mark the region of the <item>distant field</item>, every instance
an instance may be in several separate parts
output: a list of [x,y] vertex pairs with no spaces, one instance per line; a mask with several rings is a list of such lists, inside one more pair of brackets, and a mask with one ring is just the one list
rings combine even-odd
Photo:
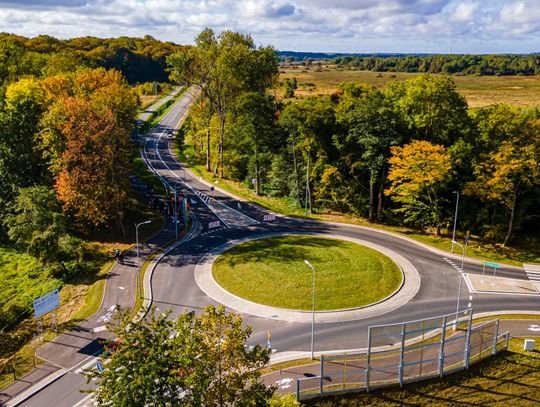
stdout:
[[[476,108],[498,103],[506,103],[522,107],[540,107],[540,76],[452,76],[457,85],[458,90],[467,100],[470,108]],[[340,83],[345,81],[366,83],[381,88],[385,87],[389,82],[396,80],[402,81],[413,77],[419,74],[398,72],[393,73],[387,72],[382,73],[369,71],[341,70],[331,67],[319,69],[318,67],[299,67],[295,68],[288,67],[281,69],[280,80],[297,77],[298,86],[295,96],[304,96],[334,93]]]

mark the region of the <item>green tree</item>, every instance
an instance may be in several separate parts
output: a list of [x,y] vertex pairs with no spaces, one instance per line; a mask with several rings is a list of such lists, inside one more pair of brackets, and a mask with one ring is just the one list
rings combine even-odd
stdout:
[[181,314],[174,320],[169,318],[169,313],[157,315],[153,309],[149,317],[136,322],[130,322],[127,316],[114,330],[119,338],[103,373],[92,371],[87,373],[88,380],[95,378],[98,388],[95,393],[95,398],[99,405],[132,406],[162,405],[179,406],[226,406],[266,405],[273,391],[260,382],[260,369],[268,363],[270,350],[256,345],[252,350],[246,350],[245,343],[251,332],[251,328],[243,328],[241,316],[233,314],[226,314],[223,307],[215,308],[210,306],[200,315]]
[[467,184],[465,192],[470,195],[474,195],[487,200],[494,200],[500,202],[509,212],[508,226],[503,242],[503,246],[507,245],[511,237],[514,226],[516,209],[520,195],[524,191],[540,184],[540,120],[536,111],[521,118],[521,123],[518,127],[514,126],[514,131],[510,138],[506,139],[493,151],[482,154],[480,161],[475,165],[474,172],[475,179]]
[[403,82],[392,82],[386,91],[388,96],[395,104],[408,126],[413,138],[426,140],[447,146],[453,144],[465,130],[470,122],[467,111],[467,104],[465,98],[458,93],[454,82],[450,77],[435,76],[428,74],[423,74]]
[[13,206],[13,213],[6,216],[5,223],[8,228],[8,235],[11,240],[18,244],[26,247],[29,253],[41,259],[50,261],[58,258],[59,250],[59,241],[66,232],[64,216],[60,212],[60,207],[56,199],[55,191],[45,186],[32,186],[34,187],[21,188]]
[[[390,154],[390,147],[403,143],[403,123],[390,102],[381,91],[373,88],[368,90],[364,89],[358,95],[354,103],[346,109],[339,109],[344,112],[340,120],[345,129],[344,137],[337,135],[334,139],[335,143],[339,150],[341,159],[345,162],[350,174],[360,183],[360,174],[367,170],[369,179],[369,206],[368,219],[372,221],[376,220],[381,220],[382,203],[386,172],[386,162]],[[345,96],[344,101],[339,102],[349,106],[349,99]],[[378,202],[377,208],[375,210],[375,198],[376,194]],[[379,186],[377,195],[376,189],[377,183]]]
[[[211,113],[216,112],[219,118],[218,141],[218,161],[213,172],[223,177],[224,163],[224,149],[226,122],[229,111],[236,97],[245,91],[263,92],[275,83],[278,72],[275,51],[270,47],[256,47],[251,36],[231,31],[224,31],[218,37],[212,30],[207,28],[200,33],[195,40],[196,46],[188,51],[168,57],[170,75],[171,79],[197,85],[203,95],[208,101],[212,107]],[[208,151],[207,156],[207,170],[210,166],[208,162],[210,155]],[[207,148],[209,150],[209,142]]]
[[39,147],[38,133],[40,129],[39,122],[46,107],[43,90],[36,79],[27,78],[9,85],[6,92],[4,112],[0,112],[0,213],[5,212],[16,195],[18,188],[25,187],[45,182],[49,179],[46,164],[41,155]]
[[248,177],[256,180],[255,188],[257,196],[261,194],[262,174],[270,172],[270,153],[274,144],[278,141],[276,137],[275,124],[276,110],[275,101],[270,96],[255,92],[245,92],[238,97],[232,109],[233,118],[232,123],[231,140],[233,145],[232,149],[238,149],[239,144],[246,144],[248,147],[243,155],[247,157],[248,167],[253,169]]
[[427,225],[436,227],[436,233],[439,237],[443,218],[443,209],[441,203],[440,193],[448,179],[449,173],[452,168],[450,158],[443,146],[435,145],[423,140],[416,140],[402,147],[397,146],[391,147],[392,155],[388,161],[390,165],[388,178],[392,185],[384,193],[390,195],[395,203],[401,205],[393,211],[404,216],[405,223],[423,227]]

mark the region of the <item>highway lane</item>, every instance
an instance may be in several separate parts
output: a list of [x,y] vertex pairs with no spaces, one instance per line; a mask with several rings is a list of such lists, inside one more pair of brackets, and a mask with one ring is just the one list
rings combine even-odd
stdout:
[[[302,219],[278,217],[273,223],[261,222],[267,211],[255,205],[247,204],[217,190],[212,192],[206,183],[185,171],[185,181],[190,187],[183,190],[197,190],[206,195],[213,194],[214,199],[235,210],[261,223],[244,227],[232,227],[212,233],[208,227],[209,219],[217,219],[211,207],[200,204],[195,215],[201,218],[203,225],[203,234],[185,245],[172,252],[158,265],[152,282],[155,304],[162,309],[171,308],[175,314],[187,310],[200,311],[204,306],[215,302],[204,294],[196,285],[193,274],[195,265],[205,253],[229,240],[266,232],[306,232],[335,234],[362,239],[385,246],[409,259],[417,269],[422,279],[420,289],[411,302],[387,314],[374,318],[351,322],[320,324],[316,326],[316,349],[321,351],[364,347],[367,339],[367,327],[374,324],[391,323],[423,318],[456,311],[456,307],[461,259],[459,247],[454,255],[438,252],[393,235],[372,229],[360,228],[344,224],[332,224]],[[278,351],[309,350],[310,334],[310,325],[263,319],[244,314],[245,322],[254,328],[250,343],[266,344],[267,330],[272,331],[272,344]],[[469,293],[467,287],[463,283],[460,309],[470,305],[476,312],[508,310],[540,310],[540,296],[530,296]],[[183,168],[174,155],[170,146],[171,142],[159,134],[154,141],[158,159],[155,163],[161,175],[170,182],[184,178]],[[526,273],[518,269],[503,269],[497,271],[497,276],[527,279]],[[463,270],[467,273],[482,273],[482,264],[466,259]]]

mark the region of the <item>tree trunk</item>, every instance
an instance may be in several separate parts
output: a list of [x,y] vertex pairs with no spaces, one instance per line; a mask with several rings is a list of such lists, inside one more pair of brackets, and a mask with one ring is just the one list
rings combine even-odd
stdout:
[[225,113],[220,111],[219,139],[219,174],[220,178],[223,178],[224,172],[224,156],[223,152],[224,142],[224,137],[225,117]]
[[298,169],[298,166],[294,140],[292,143],[293,163],[295,176],[296,186],[297,204],[299,208],[301,208],[302,202],[301,203],[300,186],[300,177]]
[[255,172],[256,186],[255,184],[256,195],[259,196],[260,194],[260,185],[259,166],[259,158],[258,149],[259,148],[255,147]]
[[374,198],[375,192],[374,194],[375,184],[375,177],[373,173],[370,174],[369,186],[370,202],[368,218],[369,222],[373,222],[374,218]]
[[515,213],[515,209],[516,205],[518,191],[519,187],[519,183],[517,183],[515,188],[514,189],[512,197],[511,208],[510,207],[511,212],[510,217],[508,229],[503,243],[503,247],[507,247],[506,246],[510,238],[512,232]]
[[206,143],[207,143],[206,154],[206,170],[209,171],[211,170],[210,151],[210,127],[208,127],[207,130],[207,135],[206,133],[207,138]]
[[382,218],[382,207],[384,195],[383,196],[385,178],[385,174],[384,169],[382,172],[381,170],[381,175],[380,186],[378,194],[377,213],[377,221],[380,222]]
[[306,177],[306,211],[305,211],[307,215],[307,212],[312,213],[312,206],[310,189],[309,180],[309,167],[310,161],[309,152],[307,156]]

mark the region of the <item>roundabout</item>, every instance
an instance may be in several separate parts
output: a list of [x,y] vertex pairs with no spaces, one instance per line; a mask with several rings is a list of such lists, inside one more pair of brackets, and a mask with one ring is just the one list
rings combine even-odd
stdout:
[[[388,257],[368,247],[344,240],[332,239],[315,236],[280,236],[249,241],[234,247],[221,254],[213,264],[213,276],[216,282],[228,292],[250,301],[274,307],[307,311],[312,309],[312,285],[314,276],[316,281],[316,295],[315,310],[320,311],[360,308],[380,301],[390,296],[402,286],[402,273],[398,266]],[[307,259],[314,267],[313,271],[306,263]]]
[[[361,253],[370,258],[359,265],[347,264],[348,270],[342,270],[341,282],[337,276],[340,270],[331,270],[331,265],[327,264],[328,274],[321,284],[329,290],[323,297],[323,306],[316,307],[315,322],[324,323],[360,320],[389,312],[411,300],[420,288],[420,277],[415,267],[401,255],[389,249],[367,241],[346,236],[310,233],[291,233],[283,232],[250,236],[230,241],[212,250],[199,261],[194,270],[195,279],[199,288],[215,301],[239,312],[269,319],[291,322],[310,322],[312,317],[311,306],[311,270],[303,262],[303,254],[309,252],[308,245],[334,245],[334,255],[342,255],[345,264]],[[260,256],[265,256],[259,250],[263,246],[267,247],[269,242],[290,245],[288,251],[267,263]],[[240,258],[250,258],[246,255],[254,247],[260,255],[243,264],[235,264],[235,255],[241,254]],[[304,268],[301,276],[290,276],[290,272],[297,268],[299,262]],[[365,270],[365,266],[380,266],[380,273],[371,273]],[[277,266],[284,256],[288,257],[287,265]],[[365,295],[354,294],[359,290],[370,291]],[[266,269],[269,276],[257,275]],[[346,296],[345,301],[341,298],[335,298],[336,294]],[[329,255],[327,261],[338,260]],[[217,260],[217,281],[214,269]],[[242,274],[243,269],[248,271],[248,276]],[[262,262],[251,268],[251,263]],[[238,273],[232,271],[238,266]],[[305,284],[299,284],[299,280],[303,280]],[[292,308],[291,304],[296,305],[297,309]],[[298,250],[298,244],[304,250]],[[224,287],[217,282],[225,283]],[[260,286],[266,283],[269,287]],[[299,251],[293,254],[295,248]]]

